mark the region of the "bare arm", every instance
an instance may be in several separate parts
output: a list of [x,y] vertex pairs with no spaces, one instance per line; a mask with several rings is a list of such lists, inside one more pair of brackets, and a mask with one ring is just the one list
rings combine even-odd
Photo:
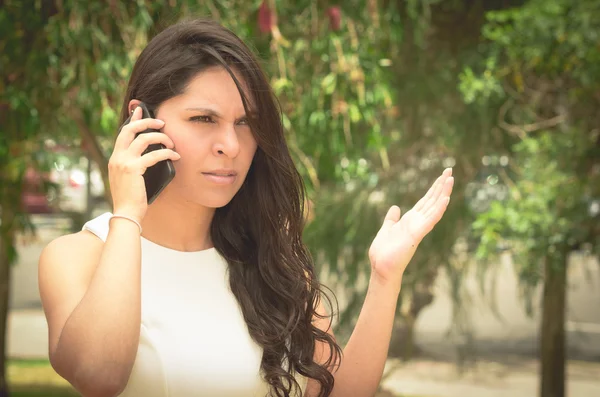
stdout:
[[141,316],[140,266],[140,242],[139,231],[135,223],[122,219],[116,218],[111,220],[111,227],[105,244],[87,231],[58,238],[47,246],[40,257],[39,268],[40,292],[49,327],[50,360],[55,370],[85,396],[113,396],[119,394],[126,385],[136,356],[139,339]]
[[[376,281],[372,280],[369,286],[365,301],[353,332],[343,351],[343,358],[339,367],[332,371],[335,378],[335,385],[330,397],[347,396],[355,396],[366,397],[374,395],[382,378],[385,363],[388,353],[399,290],[380,285]],[[315,356],[317,362],[324,362],[329,355],[329,347],[319,341],[316,349]],[[313,379],[309,379],[305,397],[317,397],[321,386]],[[317,319],[318,327],[324,330],[330,325],[328,319]],[[322,305],[319,309],[319,314],[326,314]],[[328,333],[333,334],[330,328]]]
[[[105,244],[87,231],[55,239],[42,251],[39,263],[39,278],[40,292],[49,327],[50,359],[54,369],[86,397],[110,397],[120,394],[127,384],[138,349],[141,322],[141,251],[140,230],[135,223],[123,218],[113,218]],[[166,159],[177,160],[181,157],[172,150],[174,144],[166,134],[158,132],[145,133],[136,138],[136,134],[149,128],[157,130],[164,126],[164,122],[156,119],[142,117],[142,109],[132,101],[130,105],[132,111],[131,122],[123,127],[116,140],[114,150],[108,165],[111,191],[116,214],[128,216],[141,222],[147,210],[147,201],[143,175],[148,167]],[[143,154],[149,144],[162,143],[166,148]]]
[[[397,301],[401,286],[403,273],[425,235],[430,232],[442,217],[448,205],[453,185],[452,169],[446,169],[425,195],[411,210],[401,217],[400,209],[395,205],[390,208],[378,233],[369,250],[369,257],[371,264],[371,276],[367,295],[354,330],[344,350],[343,358],[339,368],[331,370],[336,380],[331,397],[349,396],[364,397],[374,396],[381,380],[390,342]],[[328,347],[320,342],[315,352],[315,361],[323,363],[323,353],[329,354]],[[311,379],[305,396],[318,396],[319,386]],[[320,329],[327,329],[328,321],[316,318]]]

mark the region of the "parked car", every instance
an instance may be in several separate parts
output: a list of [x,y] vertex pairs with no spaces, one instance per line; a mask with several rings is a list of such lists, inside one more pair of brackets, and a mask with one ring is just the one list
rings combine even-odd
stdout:
[[[67,156],[58,154],[53,166],[49,172],[43,173],[31,167],[27,169],[21,199],[24,211],[31,214],[47,214],[61,212],[84,213],[87,207],[87,159],[83,157],[74,161]],[[93,163],[91,173],[91,201],[92,207],[104,201],[104,186],[100,172],[97,166]],[[54,188],[44,188],[44,184],[49,185],[55,184]]]
[[[60,186],[60,190],[58,194],[58,207],[61,211],[82,213],[85,212],[87,205],[87,186],[88,182],[87,171],[87,158],[82,157],[74,161],[65,156],[58,156],[51,173],[52,179],[57,181]],[[104,201],[104,186],[100,171],[95,163],[92,163],[92,167],[90,175],[92,205]]]
[[21,201],[23,211],[32,214],[47,214],[56,212],[58,210],[57,199],[57,195],[55,189],[46,189],[43,184],[55,183],[58,181],[49,173],[42,173],[30,166],[25,172],[23,190],[22,188]]

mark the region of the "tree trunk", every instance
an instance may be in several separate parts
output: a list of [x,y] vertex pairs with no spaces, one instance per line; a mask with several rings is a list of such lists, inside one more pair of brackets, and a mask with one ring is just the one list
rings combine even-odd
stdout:
[[566,294],[567,276],[566,272],[567,262],[567,255],[565,254],[556,259],[545,257],[545,274],[542,317],[540,345],[541,361],[541,384],[540,397],[565,397],[565,357],[566,343],[565,326]]
[[112,197],[110,192],[110,188],[108,174],[108,160],[104,155],[101,146],[94,133],[85,122],[81,112],[74,112],[73,117],[78,127],[88,158],[95,162],[98,165],[105,188],[104,192],[105,198],[112,208]]
[[1,210],[0,227],[0,397],[9,396],[6,367],[7,325],[8,308],[10,293],[10,269],[11,263],[14,257],[15,241],[14,221],[15,219],[15,204],[9,187],[5,186],[0,193],[0,206]]

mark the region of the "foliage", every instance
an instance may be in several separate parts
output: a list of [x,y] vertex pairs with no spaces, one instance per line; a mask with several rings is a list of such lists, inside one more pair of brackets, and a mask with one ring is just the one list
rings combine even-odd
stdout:
[[482,78],[476,79],[468,69],[462,76],[463,88],[467,101],[475,101],[477,94],[481,105],[485,106],[494,96],[504,102],[499,109],[498,124],[514,141],[509,150],[514,178],[504,174],[503,180],[510,192],[504,200],[495,202],[482,214],[474,225],[474,231],[482,238],[477,254],[486,268],[502,242],[511,250],[526,298],[527,309],[531,311],[531,288],[542,282],[544,287],[540,333],[540,396],[558,396],[565,395],[565,375],[566,339],[565,322],[568,256],[573,250],[600,253],[600,138],[598,111],[600,82],[600,50],[597,45],[600,34],[600,3],[592,0],[573,2],[566,0],[530,0],[521,8],[490,13],[483,33],[491,43],[489,56]]
[[474,225],[475,232],[482,237],[477,256],[481,259],[495,258],[499,245],[510,244],[517,256],[518,272],[525,288],[540,282],[540,259],[563,250],[593,250],[600,252],[600,231],[598,227],[600,195],[600,135],[596,110],[600,101],[597,93],[600,86],[600,51],[596,45],[600,33],[600,4],[595,1],[572,2],[565,0],[542,1],[532,0],[525,7],[489,13],[483,33],[492,44],[483,72],[479,77],[467,72],[460,77],[466,101],[477,101],[485,107],[494,96],[501,100],[500,125],[513,142],[510,148],[510,175],[504,172],[501,181],[510,193],[502,200],[492,203],[488,211],[482,213]]
[[[21,208],[21,193],[24,188],[24,178],[28,168],[48,170],[52,161],[44,147],[43,142],[36,139],[39,131],[45,129],[43,121],[48,119],[52,109],[59,102],[52,91],[46,88],[48,60],[42,32],[49,16],[45,7],[33,14],[25,2],[6,2],[0,11],[0,68],[3,72],[0,81],[0,164],[0,206],[5,212],[5,222],[10,218],[9,224],[4,226],[19,230],[30,230],[31,225]],[[5,234],[2,241],[8,253],[7,260],[11,263],[16,260],[16,251]],[[55,187],[48,184],[47,190]]]

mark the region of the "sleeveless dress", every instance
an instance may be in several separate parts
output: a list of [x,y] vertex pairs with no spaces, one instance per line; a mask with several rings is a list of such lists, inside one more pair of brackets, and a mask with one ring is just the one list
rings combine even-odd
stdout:
[[[229,286],[227,261],[213,248],[195,252],[182,252],[158,245],[141,237],[141,324],[139,346],[132,372],[127,385],[120,397],[265,397],[269,391],[268,385],[261,377],[260,366],[263,349],[251,339],[239,305]],[[105,213],[85,223],[83,227],[105,241],[108,236],[110,213]],[[297,374],[296,379],[304,392],[306,388],[306,378]]]

